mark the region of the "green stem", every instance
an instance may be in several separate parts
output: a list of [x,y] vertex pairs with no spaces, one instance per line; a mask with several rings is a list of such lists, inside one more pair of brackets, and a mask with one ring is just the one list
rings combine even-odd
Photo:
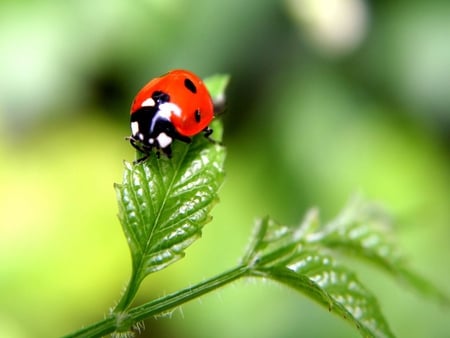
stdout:
[[126,312],[120,313],[116,311],[118,307],[116,307],[113,313],[103,320],[66,336],[64,338],[83,337],[100,337],[118,331],[124,332],[128,330],[133,324],[151,316],[159,314],[174,308],[232,282],[248,274],[249,271],[247,266],[241,265],[235,268],[195,285],[173,293],[136,307],[131,309]]
[[115,313],[120,313],[126,311],[126,310],[131,304],[135,297],[141,283],[142,279],[138,279],[137,274],[133,271],[132,270],[132,275],[128,284],[120,300],[113,310],[112,312]]

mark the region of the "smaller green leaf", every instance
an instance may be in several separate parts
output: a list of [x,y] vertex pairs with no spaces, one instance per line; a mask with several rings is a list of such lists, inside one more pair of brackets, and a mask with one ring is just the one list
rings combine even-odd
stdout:
[[335,220],[326,224],[320,232],[309,237],[310,242],[319,242],[323,245],[335,250],[338,250],[356,257],[365,259],[399,279],[423,294],[439,300],[445,304],[450,305],[450,301],[448,297],[430,282],[412,271],[407,265],[405,260],[393,240],[394,236],[389,218],[382,209],[371,203],[365,202],[358,198],[351,201],[348,205]]
[[390,271],[395,270],[395,266],[403,260],[398,250],[393,241],[393,233],[387,216],[378,208],[373,204],[366,203],[359,199],[354,199],[349,204],[335,219],[324,226],[315,238],[311,238],[311,242],[318,241],[331,248],[345,250],[345,251],[368,259],[383,268]]
[[305,294],[320,304],[349,321],[357,328],[364,337],[394,337],[388,325],[382,314],[377,302],[373,295],[360,283],[352,272],[336,264],[331,256],[325,253],[326,249],[316,243],[312,243],[305,240],[305,236],[312,236],[311,231],[317,227],[317,213],[313,211],[307,215],[304,222],[297,227],[289,227],[278,224],[269,218],[264,219],[257,222],[252,240],[242,261],[249,265],[249,270],[253,275],[266,277],[287,285]]
[[375,298],[359,281],[353,272],[335,263],[334,259],[330,256],[316,250],[309,251],[305,250],[294,258],[289,266],[290,269],[303,278],[307,277],[321,289],[328,296],[325,300],[319,293],[307,293],[310,297],[322,304],[331,299],[331,305],[329,310],[349,321],[359,329],[361,334],[365,337],[369,336],[378,337],[394,337],[387,323]]
[[270,261],[273,265],[274,264],[273,260],[279,261],[288,261],[296,251],[297,245],[292,237],[292,229],[286,226],[281,226],[267,216],[265,219],[257,220],[254,226],[254,232],[251,238],[251,241],[242,259],[243,264],[252,265],[256,264],[268,266]]
[[257,276],[261,276],[275,280],[300,292],[306,295],[331,311],[334,305],[336,305],[332,298],[321,286],[306,275],[299,274],[287,267],[277,267],[276,266],[269,268],[260,268],[253,271],[253,274]]

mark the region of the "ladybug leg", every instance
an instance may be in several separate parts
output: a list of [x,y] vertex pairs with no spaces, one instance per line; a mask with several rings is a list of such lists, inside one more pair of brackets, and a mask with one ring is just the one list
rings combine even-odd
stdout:
[[[169,159],[172,158],[172,150],[170,145],[165,148],[160,149],[163,151],[163,152]],[[158,150],[157,155],[157,157],[160,158],[160,154]]]
[[145,161],[149,158],[150,154],[147,154],[142,157],[138,159],[133,161],[133,163],[134,165],[139,164]]
[[208,126],[202,131],[204,132],[204,136],[208,139],[210,139],[210,135],[213,133],[213,129],[212,129]]
[[[191,142],[191,138],[184,136],[178,133],[174,130],[167,131],[170,138],[179,140],[186,143],[190,143]],[[161,149],[164,154],[169,158],[172,158],[172,152],[171,143],[169,143],[166,147],[162,148]]]
[[137,164],[142,162],[144,161],[150,156],[151,148],[148,148],[150,147],[144,145],[135,139],[131,136],[130,137],[126,137],[126,139],[130,141],[130,143],[135,149],[144,154],[144,156],[134,161],[133,160],[133,164]]
[[125,139],[130,141],[130,144],[137,150],[143,153],[144,153],[148,152],[144,149],[143,145],[131,136],[130,137],[126,137]]
[[211,129],[208,125],[204,130],[203,128],[204,137],[210,142],[214,144],[218,144],[221,145],[223,144],[219,141],[215,140],[211,137],[212,132],[213,134],[213,129]]

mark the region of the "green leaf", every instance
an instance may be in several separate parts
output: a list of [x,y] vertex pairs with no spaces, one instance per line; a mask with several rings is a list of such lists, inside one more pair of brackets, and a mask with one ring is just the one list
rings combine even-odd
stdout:
[[[329,310],[339,315],[348,320],[359,329],[362,336],[385,337],[394,337],[388,325],[374,296],[359,281],[353,272],[337,264],[332,257],[321,252],[313,250],[309,251],[305,250],[294,258],[288,268],[301,276],[306,276],[328,295],[332,301]],[[323,300],[320,294],[309,294],[312,298],[321,303],[328,299]]]
[[[225,156],[224,148],[218,144],[214,144],[200,136],[195,138],[191,144],[174,143],[173,158],[151,156],[148,160],[135,165],[125,163],[125,170],[122,184],[115,186],[119,202],[119,218],[122,224],[131,252],[133,264],[133,270],[140,280],[150,273],[162,269],[183,257],[185,249],[201,235],[201,229],[210,219],[209,213],[217,199],[217,192],[223,180],[223,164]],[[220,129],[220,123],[215,123],[213,128]]]
[[320,241],[322,244],[334,249],[338,249],[368,259],[382,268],[392,272],[396,271],[396,267],[403,261],[398,249],[393,242],[393,235],[388,217],[382,211],[373,204],[365,203],[358,199],[351,201],[347,207],[332,221],[325,225],[318,234],[309,238],[310,242]]
[[213,101],[221,103],[225,101],[225,90],[230,80],[230,76],[225,74],[217,74],[204,79],[203,81],[206,86],[207,87],[210,94],[213,99]]
[[[386,321],[382,315],[376,300],[372,294],[357,280],[353,273],[342,267],[337,266],[329,256],[325,256],[315,253],[305,253],[304,258],[297,261],[298,266],[302,266],[298,271],[288,268],[276,267],[262,271],[266,278],[270,278],[286,285],[306,295],[326,308],[330,311],[340,316],[354,325],[363,337],[394,337],[388,326]],[[323,266],[324,261],[330,262]]]
[[445,304],[450,305],[450,301],[447,296],[431,283],[424,278],[415,273],[408,267],[406,262],[393,240],[394,236],[390,219],[381,208],[372,203],[367,203],[357,198],[352,200],[336,219],[324,226],[321,232],[313,235],[309,237],[310,242],[319,242],[323,245],[356,257],[365,259],[399,279],[423,294],[441,301]]
[[362,336],[367,337],[394,337],[384,317],[374,296],[362,285],[351,271],[335,263],[334,259],[327,252],[326,248],[315,242],[307,242],[306,237],[311,236],[317,220],[316,214],[313,210],[307,216],[304,222],[299,227],[289,227],[280,225],[267,217],[256,224],[253,239],[242,261],[249,265],[251,274],[272,279],[289,286],[305,294],[334,313],[343,317],[359,329]]
[[298,252],[299,244],[294,238],[294,234],[291,227],[278,225],[274,220],[267,217],[256,221],[254,228],[254,232],[247,250],[242,259],[243,264],[247,264],[251,267],[256,266],[261,266],[270,267],[276,265],[284,265]]

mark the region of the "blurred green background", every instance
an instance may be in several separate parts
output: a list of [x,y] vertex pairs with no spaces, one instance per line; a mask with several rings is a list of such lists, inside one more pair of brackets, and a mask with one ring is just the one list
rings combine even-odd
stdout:
[[[269,214],[284,223],[297,224],[308,207],[319,206],[324,220],[333,217],[355,191],[382,204],[393,214],[399,241],[415,269],[431,279],[449,294],[450,182],[450,1],[276,0],[156,0],[0,1],[0,337],[50,337],[64,334],[100,319],[115,304],[130,274],[130,256],[118,219],[113,182],[121,182],[122,160],[132,160],[135,152],[123,138],[129,134],[129,109],[133,96],[148,80],[173,68],[188,68],[203,77],[219,72],[231,74],[225,123],[225,143],[228,149],[227,178],[221,193],[221,202],[214,210],[214,220],[205,228],[203,238],[187,250],[187,258],[146,280],[137,302],[142,302],[195,283],[233,266],[243,251],[255,217]],[[355,329],[299,294],[271,282],[246,279],[148,322],[143,337],[359,337]],[[449,337],[450,312],[364,264],[351,262],[363,280],[376,295],[397,337]]]

